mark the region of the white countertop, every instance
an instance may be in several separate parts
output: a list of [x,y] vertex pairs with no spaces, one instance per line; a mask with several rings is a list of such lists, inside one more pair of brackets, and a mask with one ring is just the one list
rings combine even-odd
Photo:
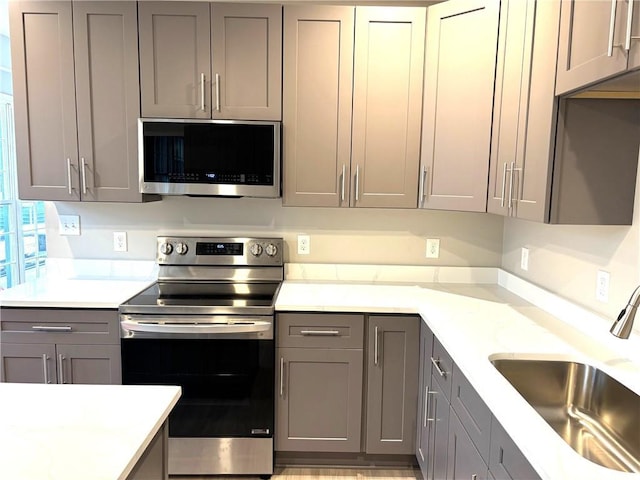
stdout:
[[169,386],[64,385],[52,385],[0,383],[0,478],[9,480],[113,480],[126,478],[164,422],[180,396],[181,387]]
[[119,305],[133,296],[155,281],[157,277],[155,262],[143,261],[75,260],[47,259],[47,276],[22,284],[0,292],[0,306],[12,307],[101,308],[117,309]]
[[[405,284],[366,284],[352,280],[360,275],[341,275],[345,282],[321,275],[322,280],[313,280],[313,275],[306,271],[304,278],[284,281],[275,306],[278,311],[316,311],[420,314],[449,353],[462,372],[476,389],[487,405],[542,478],[550,480],[609,480],[638,479],[639,475],[610,470],[584,459],[561,439],[490,363],[489,358],[493,356],[548,359],[552,358],[573,359],[595,365],[640,395],[640,339],[636,329],[629,340],[617,339],[607,332],[613,320],[601,318],[505,272],[496,271],[496,284],[419,283],[412,275],[404,276]],[[536,299],[536,307],[524,299]],[[448,275],[443,275],[453,281],[461,280]]]

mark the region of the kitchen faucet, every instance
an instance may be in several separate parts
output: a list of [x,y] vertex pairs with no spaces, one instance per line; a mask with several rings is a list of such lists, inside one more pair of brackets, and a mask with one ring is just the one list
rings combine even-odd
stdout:
[[633,325],[637,309],[640,303],[640,286],[638,286],[632,294],[627,305],[620,313],[610,330],[613,335],[619,338],[628,339],[632,330]]

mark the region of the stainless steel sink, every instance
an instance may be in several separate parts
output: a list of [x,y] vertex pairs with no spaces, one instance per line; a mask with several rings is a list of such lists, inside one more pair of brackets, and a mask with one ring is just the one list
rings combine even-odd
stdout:
[[566,361],[510,359],[495,359],[491,361],[495,367],[560,436],[569,445],[584,458],[608,468],[626,472],[640,473],[640,396],[597,368],[585,364]]

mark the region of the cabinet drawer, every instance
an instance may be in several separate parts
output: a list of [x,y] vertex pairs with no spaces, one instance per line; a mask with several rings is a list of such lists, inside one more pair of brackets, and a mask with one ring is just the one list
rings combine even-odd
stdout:
[[488,464],[490,447],[491,412],[475,390],[461,372],[455,364],[454,366],[452,383],[451,404],[471,440],[486,463]]
[[358,314],[348,314],[282,313],[277,315],[276,326],[277,331],[278,347],[332,348],[350,348],[363,349],[363,341],[364,315]]
[[0,312],[0,332],[3,343],[45,343],[68,344],[119,344],[119,316],[116,310],[29,308],[2,308]]
[[451,400],[453,369],[453,360],[441,344],[437,338],[434,338],[433,348],[433,352],[431,356],[432,372],[442,391],[448,400]]

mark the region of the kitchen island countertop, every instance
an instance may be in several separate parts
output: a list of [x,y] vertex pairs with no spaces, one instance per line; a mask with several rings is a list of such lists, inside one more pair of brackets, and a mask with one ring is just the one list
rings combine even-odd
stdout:
[[72,385],[52,385],[0,383],[0,478],[15,480],[118,480],[127,478],[165,421],[181,394],[181,387],[173,386]]

